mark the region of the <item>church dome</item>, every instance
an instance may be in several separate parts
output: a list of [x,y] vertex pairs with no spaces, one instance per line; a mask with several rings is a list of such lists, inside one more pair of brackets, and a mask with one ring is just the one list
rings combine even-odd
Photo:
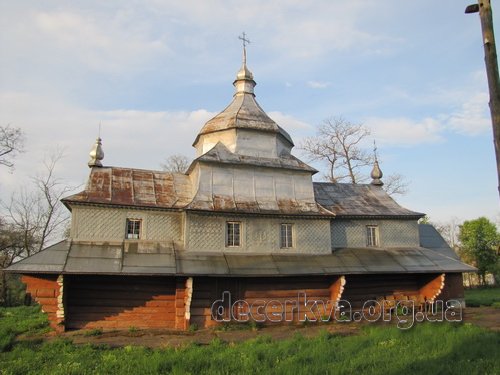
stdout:
[[[244,49],[244,55],[242,67],[237,73],[236,78],[233,84],[236,90],[234,94],[232,102],[221,112],[210,120],[206,122],[194,141],[193,146],[199,149],[199,154],[205,153],[209,149],[198,143],[203,142],[204,135],[205,136],[214,134],[209,144],[213,146],[217,143],[213,138],[216,137],[215,133],[233,130],[242,130],[255,131],[261,133],[266,133],[272,136],[281,138],[280,143],[286,144],[285,148],[290,149],[294,146],[293,142],[289,134],[267,115],[257,102],[255,98],[254,89],[256,83],[253,78],[253,74],[248,68],[246,64],[246,52]],[[228,137],[220,134],[220,141],[224,143]],[[230,149],[231,145],[226,144]]]

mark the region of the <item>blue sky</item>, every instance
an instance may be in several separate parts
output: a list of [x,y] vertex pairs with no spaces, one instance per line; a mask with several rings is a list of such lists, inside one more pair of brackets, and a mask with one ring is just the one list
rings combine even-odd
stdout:
[[[71,185],[84,183],[88,174],[88,154],[101,122],[106,165],[156,169],[166,156],[177,152],[193,157],[192,141],[205,122],[228,104],[233,94],[232,82],[241,62],[241,44],[237,37],[244,30],[251,41],[248,51],[248,65],[255,76],[257,100],[273,119],[290,132],[297,145],[303,137],[314,135],[315,126],[330,116],[341,116],[353,122],[365,124],[377,140],[384,173],[402,173],[410,182],[410,192],[397,200],[408,208],[428,213],[432,220],[469,219],[485,215],[498,222],[499,212],[495,166],[479,18],[477,14],[465,15],[463,10],[472,0],[400,2],[388,1],[168,1],[146,0],[142,1],[2,1],[0,7],[0,122],[23,128],[27,136],[26,152],[17,158],[15,172],[0,169],[0,198],[5,199],[39,171],[44,154],[57,147],[64,149],[66,156],[58,166],[57,174]],[[499,25],[500,4],[493,2],[495,24]]]

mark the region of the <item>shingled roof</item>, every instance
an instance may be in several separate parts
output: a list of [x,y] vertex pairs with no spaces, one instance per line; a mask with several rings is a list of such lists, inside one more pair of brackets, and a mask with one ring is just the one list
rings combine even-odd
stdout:
[[425,214],[409,210],[401,206],[392,199],[381,187],[367,184],[329,183],[323,182],[313,182],[316,202],[327,209],[332,212],[338,217],[372,217],[413,218],[417,219],[425,216]]

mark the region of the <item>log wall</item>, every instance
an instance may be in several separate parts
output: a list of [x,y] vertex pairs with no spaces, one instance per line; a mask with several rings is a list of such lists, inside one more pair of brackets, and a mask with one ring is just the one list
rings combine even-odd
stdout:
[[185,329],[185,322],[179,316],[184,316],[184,286],[185,282],[182,278],[164,277],[103,276],[67,276],[65,285],[67,293],[66,326],[70,329],[93,328],[109,328],[126,329],[131,327],[140,328],[158,328]]
[[448,300],[452,300],[452,299],[461,301],[464,299],[464,295],[463,278],[462,273],[447,273],[445,279],[444,286],[440,295],[438,299],[445,301]]
[[403,297],[411,296],[420,297],[421,301],[428,300],[432,300],[439,296],[441,299],[441,291],[445,278],[444,274],[372,274],[370,275],[347,275],[345,289],[341,299],[349,301],[352,307],[356,309],[361,308],[366,301],[384,299],[388,296],[395,296],[397,300],[399,296]]
[[60,309],[63,309],[62,300],[62,295],[60,295],[61,286],[58,282],[58,275],[22,275],[22,281],[26,286],[26,292],[30,294],[41,307],[42,311],[46,313],[51,327],[57,331],[64,331],[64,309],[62,312],[62,317]]
[[[208,327],[220,324],[217,320],[236,321],[260,321],[264,323],[302,321],[306,319],[312,320],[324,319],[331,313],[343,290],[344,282],[343,277],[335,276],[309,276],[307,277],[226,278],[194,277],[193,294],[191,305],[191,323],[201,327]],[[310,303],[311,309],[301,307],[307,301],[319,301],[314,307]],[[223,301],[223,292],[230,292],[230,301],[228,300],[229,294],[226,294]],[[234,305],[239,300],[243,300],[245,303]],[[211,305],[218,300],[214,306]]]

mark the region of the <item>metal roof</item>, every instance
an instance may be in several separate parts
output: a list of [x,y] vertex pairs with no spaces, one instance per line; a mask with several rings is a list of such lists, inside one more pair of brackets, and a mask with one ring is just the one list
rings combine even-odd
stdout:
[[199,275],[218,276],[275,276],[381,273],[469,272],[477,269],[433,250],[419,247],[413,248],[340,248],[329,254],[253,254],[231,253],[210,253],[168,250],[161,253],[124,253],[121,245],[72,243],[63,241],[9,267],[7,271],[20,273],[95,274],[154,275],[178,275],[195,276]]
[[418,218],[425,216],[425,214],[409,210],[401,206],[392,199],[381,187],[367,184],[332,183],[322,182],[313,182],[316,202],[332,212],[338,217],[375,217],[379,216]]
[[256,84],[251,73],[244,62],[243,71],[243,75],[238,74],[235,82],[236,92],[231,103],[220,113],[211,119],[204,125],[193,144],[194,146],[198,141],[200,135],[230,129],[249,129],[270,132],[279,134],[289,142],[293,147],[293,142],[289,134],[272,120],[259,105],[255,99],[253,89]]
[[447,243],[436,229],[432,225],[428,224],[419,224],[418,228],[419,230],[420,246],[438,251],[440,253],[447,256],[458,260],[459,258],[453,249],[451,249]]
[[293,155],[283,156],[276,158],[269,158],[263,157],[242,155],[233,153],[222,143],[218,142],[213,148],[193,161],[189,169],[188,173],[192,170],[196,161],[211,162],[227,164],[246,165],[261,167],[286,169],[291,170],[306,171],[314,174],[318,172],[315,168],[311,167],[294,156]]
[[182,208],[189,203],[191,196],[191,187],[188,176],[184,174],[116,167],[103,167],[101,168],[92,168],[88,181],[86,189],[81,192],[62,199],[63,203],[91,203],[146,207],[161,208]]

